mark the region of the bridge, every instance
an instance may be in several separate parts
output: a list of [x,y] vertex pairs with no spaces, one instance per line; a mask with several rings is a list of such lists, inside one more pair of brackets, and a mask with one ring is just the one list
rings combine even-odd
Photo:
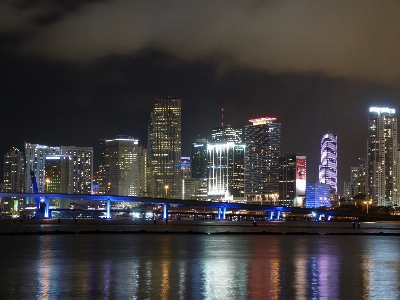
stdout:
[[303,215],[315,214],[317,221],[323,214],[328,220],[333,216],[361,218],[369,219],[382,220],[400,221],[400,216],[389,215],[385,214],[375,214],[359,212],[353,212],[331,209],[321,209],[279,206],[249,203],[224,202],[173,199],[144,197],[105,195],[79,194],[45,193],[26,193],[0,192],[0,198],[36,198],[36,210],[43,213],[44,218],[50,218],[50,199],[54,198],[75,201],[102,201],[106,203],[106,218],[111,218],[111,201],[117,202],[134,203],[141,203],[151,205],[158,205],[163,207],[163,219],[167,219],[170,206],[187,207],[199,207],[211,209],[216,209],[218,212],[218,219],[225,220],[227,210],[234,210],[252,212],[261,212],[268,215],[269,219],[274,219],[279,220],[282,213],[289,213]]

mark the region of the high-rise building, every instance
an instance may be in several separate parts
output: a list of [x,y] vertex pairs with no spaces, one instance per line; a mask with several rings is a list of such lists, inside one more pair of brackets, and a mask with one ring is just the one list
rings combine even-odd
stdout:
[[182,173],[181,175],[182,179],[191,178],[191,166],[190,157],[181,157],[181,169]]
[[45,193],[72,193],[72,187],[70,184],[70,177],[71,169],[73,169],[73,162],[69,155],[47,155],[45,161]]
[[[8,152],[4,155],[3,176],[3,191],[8,192],[18,192],[23,193],[25,188],[25,157],[24,152],[14,147]],[[20,208],[24,203],[24,198],[15,198],[5,201],[1,201],[2,208],[4,212],[11,213],[13,214],[18,212]]]
[[149,195],[153,197],[176,198],[181,199],[181,99],[173,98],[164,98],[158,99],[154,106],[151,116],[148,129],[148,155]]
[[100,161],[99,170],[99,188],[104,194],[108,195],[139,196],[139,188],[140,168],[138,139],[135,139],[129,136],[118,135],[115,139],[105,139],[100,140],[100,150],[99,157]]
[[369,110],[370,114],[368,124],[368,137],[367,176],[367,185],[368,193],[374,205],[381,206],[400,205],[398,190],[399,181],[397,133],[397,118],[394,117],[395,109],[376,107],[371,107]]
[[330,185],[330,194],[337,194],[337,135],[330,133],[326,133],[328,134],[324,134],[321,140],[321,163],[319,167],[319,182]]
[[246,147],[244,143],[224,142],[226,143],[209,143],[207,146],[208,168],[209,172],[208,179],[208,198],[214,200],[237,201],[244,201],[244,156]]
[[45,193],[46,191],[45,163],[47,155],[61,155],[61,147],[51,147],[44,145],[25,143],[26,164],[25,175],[25,193],[34,193],[31,172],[36,182],[39,193]]
[[[68,156],[70,161],[69,176],[69,185],[68,189],[69,193],[82,194],[92,194],[93,162],[93,147],[79,147],[71,146],[51,147],[44,145],[25,143],[26,162],[25,179],[25,192],[32,193],[33,189],[31,171],[38,188],[38,193],[45,193],[47,188],[46,183],[46,159],[54,159],[55,157]],[[52,165],[48,162],[48,166]]]
[[138,192],[138,196],[148,196],[148,192],[147,190],[148,186],[147,179],[148,179],[147,172],[147,149],[142,147],[143,146],[139,146],[138,149],[138,159],[139,173]]
[[[73,194],[73,186],[70,184],[73,167],[73,161],[69,155],[47,155],[45,159],[45,193],[66,193]],[[68,208],[69,201],[67,199],[51,198],[49,205],[55,207],[64,208],[64,209]]]
[[227,126],[213,128],[212,131],[212,137],[211,141],[214,143],[225,142],[229,142],[242,143],[243,130],[241,127],[237,126],[233,127],[229,125],[225,125]]
[[287,206],[302,207],[305,199],[306,175],[306,156],[301,156],[298,154],[287,154],[284,156],[279,158],[279,202],[278,200],[280,206]]
[[245,126],[245,141],[246,145],[245,160],[245,194],[247,201],[262,201],[271,202],[277,204],[279,188],[279,161],[281,142],[281,124],[276,122],[276,118],[259,118],[249,120],[253,124]]
[[207,178],[208,174],[207,173],[207,139],[197,139],[192,141],[191,146],[191,155],[190,159],[191,165],[191,170],[192,178]]
[[25,191],[25,156],[24,152],[16,148],[14,148],[7,152],[4,156],[3,188],[5,192],[21,192],[21,193]]
[[61,154],[69,156],[73,167],[70,171],[70,191],[74,194],[92,194],[93,178],[93,147],[61,146]]
[[345,197],[347,200],[351,199],[355,196],[362,194],[367,195],[368,193],[366,187],[366,173],[367,175],[366,167],[366,163],[365,158],[361,159],[360,157],[359,161],[359,165],[356,167],[351,167],[350,181],[347,186],[347,189],[345,189]]

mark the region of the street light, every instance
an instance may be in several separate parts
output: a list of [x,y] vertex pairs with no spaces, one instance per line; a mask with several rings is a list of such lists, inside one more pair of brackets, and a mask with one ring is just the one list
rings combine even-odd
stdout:
[[45,181],[46,183],[46,193],[48,193],[50,181],[49,177],[48,179],[47,177]]
[[167,199],[168,197],[168,191],[169,185],[165,185],[164,187],[165,189],[165,193]]
[[367,205],[367,214],[368,212],[368,206],[369,202],[366,201],[363,203]]

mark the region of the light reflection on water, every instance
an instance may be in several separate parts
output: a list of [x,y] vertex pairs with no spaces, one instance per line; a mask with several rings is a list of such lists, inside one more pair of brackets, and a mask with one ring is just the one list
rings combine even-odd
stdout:
[[1,266],[0,299],[52,299],[57,298],[94,299],[283,299],[400,299],[400,256],[399,252],[400,238],[388,236],[272,236],[237,235],[143,234],[123,235],[119,234],[81,235],[20,236],[3,236],[0,248]]

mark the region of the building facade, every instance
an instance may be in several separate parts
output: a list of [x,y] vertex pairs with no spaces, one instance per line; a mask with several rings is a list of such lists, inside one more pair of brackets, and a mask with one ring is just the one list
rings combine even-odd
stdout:
[[100,151],[99,156],[99,190],[103,194],[110,195],[133,196],[139,196],[140,184],[140,162],[138,140],[133,138],[130,136],[124,136],[120,135],[113,139],[106,139],[100,140],[99,147]]
[[191,154],[190,158],[191,166],[191,177],[194,178],[207,178],[208,175],[207,170],[207,143],[208,143],[207,139],[197,139],[191,142]]
[[[93,147],[87,147],[66,146],[56,147],[51,147],[44,145],[25,143],[26,162],[25,179],[25,192],[30,193],[34,192],[32,179],[36,180],[37,187],[39,193],[45,193],[47,189],[48,178],[46,176],[46,160],[53,160],[57,157],[65,156],[69,156],[69,184],[68,189],[69,193],[82,194],[92,194],[93,174]],[[51,164],[49,161],[48,163],[49,167]]]
[[368,194],[366,182],[366,173],[367,175],[366,160],[364,159],[359,159],[359,165],[356,167],[351,167],[350,181],[348,185],[348,189],[346,190],[345,188],[345,198],[348,200],[360,194],[366,195]]
[[208,198],[212,200],[239,201],[244,201],[244,161],[246,145],[243,143],[238,144],[234,142],[226,142],[224,143],[209,143],[207,146],[208,168],[209,173],[208,178]]
[[[23,193],[25,190],[25,156],[24,152],[14,147],[4,155],[3,166],[3,191],[8,192],[18,192]],[[10,214],[18,213],[19,209],[24,203],[24,198],[16,199],[3,199],[3,201],[0,201],[1,208],[4,213],[12,213]]]
[[369,110],[368,132],[367,175],[367,185],[368,195],[375,206],[391,206],[400,204],[398,190],[399,179],[398,158],[397,129],[397,120],[394,109],[377,107],[371,107]]
[[326,133],[328,134],[324,134],[321,140],[321,163],[319,167],[319,182],[330,185],[330,192],[332,195],[337,194],[337,135],[330,133]]
[[33,193],[34,191],[32,179],[34,178],[36,182],[39,193],[45,193],[46,189],[45,164],[47,156],[61,155],[61,147],[51,147],[44,145],[25,143],[26,164],[25,175],[25,193]]
[[73,162],[69,155],[47,155],[45,161],[45,193],[73,193],[72,187],[70,184],[70,179],[71,171],[73,168]]
[[208,182],[206,178],[185,178],[187,179],[183,179],[183,183],[182,190],[183,191],[182,198],[184,200],[203,200],[203,201],[207,200],[208,196]]
[[238,143],[242,143],[243,139],[243,130],[241,127],[237,126],[233,127],[229,125],[218,127],[212,129],[212,137],[211,142],[215,143],[226,142],[228,141]]
[[73,167],[70,171],[70,189],[73,194],[92,194],[93,178],[93,147],[61,146],[61,154],[69,156]]
[[279,158],[279,200],[278,202],[280,206],[285,206],[302,207],[305,200],[306,174],[306,156],[300,156],[299,154],[295,154],[291,153]]
[[321,183],[315,183],[313,184],[307,184],[306,187],[306,208],[314,208],[329,207],[331,206],[330,195],[331,186],[327,184]]
[[17,148],[13,148],[8,152],[4,155],[3,174],[3,190],[6,192],[19,192],[23,193],[25,190],[25,155],[23,151],[21,151]]
[[281,142],[281,124],[276,122],[276,118],[259,118],[250,120],[253,124],[245,126],[245,141],[246,145],[245,160],[245,196],[248,202],[260,201],[265,202],[275,201],[275,205],[278,199],[279,187],[279,162]]
[[148,130],[148,172],[149,176],[148,181],[149,193],[152,197],[175,198],[180,199],[181,197],[181,114],[181,99],[173,98],[160,98],[155,104],[150,119]]

